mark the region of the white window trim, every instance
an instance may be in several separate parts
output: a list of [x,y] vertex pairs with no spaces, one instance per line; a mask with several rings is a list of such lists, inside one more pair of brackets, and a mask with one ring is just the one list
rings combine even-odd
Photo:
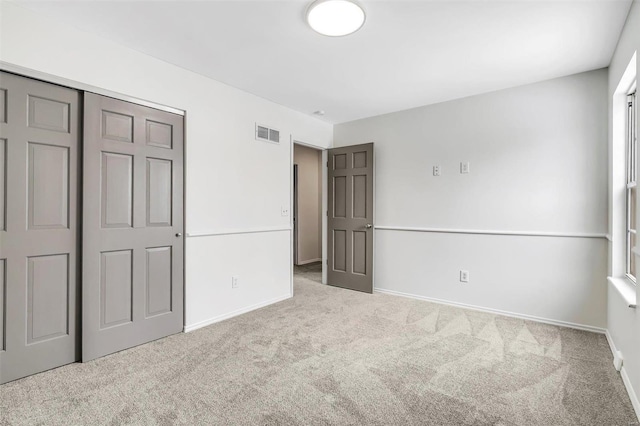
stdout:
[[[637,107],[636,84],[635,81],[627,93],[626,100],[625,146],[626,168],[625,226],[626,234],[625,251],[626,255],[625,268],[625,276],[634,284],[636,284],[636,277],[631,274],[631,266],[632,256],[635,256],[634,249],[631,244],[632,235],[638,235],[637,230],[630,228],[631,220],[631,213],[632,209],[630,204],[632,189],[637,188]],[[636,217],[637,215],[637,205],[636,207]],[[636,218],[636,228],[638,223]],[[636,197],[638,196],[636,191]]]

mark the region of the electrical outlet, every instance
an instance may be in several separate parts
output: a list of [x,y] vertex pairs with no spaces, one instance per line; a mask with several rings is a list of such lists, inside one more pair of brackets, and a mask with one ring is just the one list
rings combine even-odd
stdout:
[[239,278],[236,276],[232,276],[232,288],[238,288],[239,282],[238,284]]
[[287,206],[281,206],[281,215],[284,216],[288,216],[289,214],[289,207]]
[[470,163],[468,162],[461,162],[460,165],[460,173],[462,174],[466,174],[470,173]]
[[460,270],[460,282],[467,283],[469,282],[469,271],[464,270]]
[[433,166],[433,176],[440,176],[441,174],[441,170],[440,166],[436,165],[437,166]]

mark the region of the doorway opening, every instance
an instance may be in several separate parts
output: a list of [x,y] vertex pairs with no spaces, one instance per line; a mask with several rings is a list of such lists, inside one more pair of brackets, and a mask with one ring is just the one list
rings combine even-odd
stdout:
[[322,283],[323,264],[323,183],[324,179],[323,168],[323,150],[293,142],[293,149],[293,260],[293,271],[296,282],[312,281],[318,283]]

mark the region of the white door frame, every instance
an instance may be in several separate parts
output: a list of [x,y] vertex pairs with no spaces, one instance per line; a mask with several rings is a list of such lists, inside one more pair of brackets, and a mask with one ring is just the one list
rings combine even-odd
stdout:
[[293,297],[294,261],[294,242],[293,206],[294,198],[293,177],[294,155],[294,144],[304,146],[321,151],[322,155],[322,204],[321,208],[322,220],[322,283],[326,285],[327,281],[327,218],[328,200],[327,196],[328,192],[327,180],[328,172],[327,166],[328,156],[328,148],[316,145],[296,139],[292,134],[290,140],[290,162],[289,166],[290,180],[290,204],[292,213],[290,216],[290,259],[291,293]]

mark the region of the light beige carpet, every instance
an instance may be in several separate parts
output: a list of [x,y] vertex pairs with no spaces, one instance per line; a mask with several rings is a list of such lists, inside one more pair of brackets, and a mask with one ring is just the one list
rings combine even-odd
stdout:
[[295,298],[186,334],[180,334],[85,364],[75,364],[0,386],[0,424],[5,425],[125,425],[218,424],[303,425],[629,425],[637,421],[619,375],[615,372],[605,337],[601,335],[380,294],[368,295],[325,286],[313,282],[313,271],[296,277]]

